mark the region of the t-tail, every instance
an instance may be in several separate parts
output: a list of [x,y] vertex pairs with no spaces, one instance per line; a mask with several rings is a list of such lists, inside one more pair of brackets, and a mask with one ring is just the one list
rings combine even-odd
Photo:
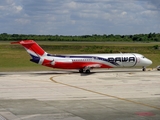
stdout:
[[21,41],[15,42],[11,42],[11,44],[20,44],[25,48],[27,52],[31,55],[32,59],[30,59],[32,62],[39,63],[41,57],[48,55],[47,54],[35,41],[31,40],[25,40],[23,41],[22,39]]

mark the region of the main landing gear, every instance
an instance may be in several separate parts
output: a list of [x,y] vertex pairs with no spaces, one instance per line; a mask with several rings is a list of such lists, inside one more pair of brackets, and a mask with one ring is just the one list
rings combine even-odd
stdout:
[[83,73],[84,72],[83,69],[79,69],[79,73]]
[[87,70],[83,69],[79,69],[79,73],[85,73],[83,72],[88,73],[90,73],[90,69],[85,69]]

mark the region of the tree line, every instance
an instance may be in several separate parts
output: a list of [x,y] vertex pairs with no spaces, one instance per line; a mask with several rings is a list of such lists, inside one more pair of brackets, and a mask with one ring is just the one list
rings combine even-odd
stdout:
[[88,41],[107,42],[120,42],[118,41],[127,42],[160,42],[160,33],[156,33],[142,34],[126,35],[115,35],[111,34],[107,35],[106,34],[100,35],[95,34],[91,35],[87,35],[73,36],[57,35],[36,35],[28,34],[30,35],[22,34],[13,34],[1,33],[0,36],[0,41],[11,41],[16,40],[14,41],[21,40],[32,39],[38,41],[86,41],[90,42]]

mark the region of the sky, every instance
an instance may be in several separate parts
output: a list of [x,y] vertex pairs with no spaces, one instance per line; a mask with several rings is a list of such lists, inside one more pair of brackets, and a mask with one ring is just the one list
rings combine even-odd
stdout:
[[49,35],[88,35],[97,34],[101,35],[105,34],[107,35],[111,34],[118,35],[116,34],[122,35],[141,34],[156,33],[160,33],[160,0],[0,0],[0,33],[17,34],[26,34]]

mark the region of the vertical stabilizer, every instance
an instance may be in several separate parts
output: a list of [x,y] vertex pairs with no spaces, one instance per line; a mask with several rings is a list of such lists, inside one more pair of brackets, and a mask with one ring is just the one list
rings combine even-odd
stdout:
[[47,53],[33,40],[24,40],[16,42],[11,42],[11,44],[21,44],[27,51],[31,56],[35,56],[39,57],[47,55]]
[[22,41],[15,42],[11,42],[11,44],[21,44],[31,56],[32,57],[31,61],[37,63],[41,62],[40,61],[40,59],[42,56],[46,56],[48,54],[33,40],[20,40]]

